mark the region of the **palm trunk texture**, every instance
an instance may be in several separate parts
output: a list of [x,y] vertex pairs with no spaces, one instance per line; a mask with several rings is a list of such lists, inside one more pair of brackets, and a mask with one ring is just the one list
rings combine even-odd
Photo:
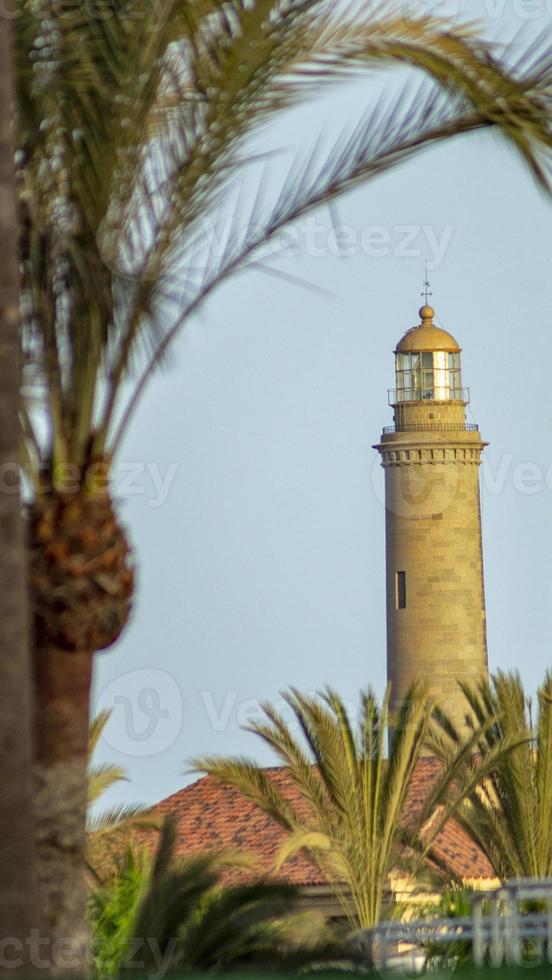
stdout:
[[21,450],[21,436],[18,417],[19,393],[19,370],[17,228],[13,145],[11,129],[12,75],[10,18],[3,15],[0,19],[0,240],[2,247],[0,266],[0,749],[1,782],[0,807],[0,972],[13,974],[17,972],[30,973],[29,939],[38,919],[32,813],[32,695],[27,612],[26,561],[17,467]]
[[92,655],[86,652],[69,654],[65,651],[37,645],[34,650],[36,697],[36,726],[35,797],[38,869],[41,906],[41,932],[48,938],[52,951],[50,967],[55,976],[64,973],[82,975],[88,972],[87,946],[89,938],[85,917],[86,889],[83,859],[86,845],[85,831],[87,796],[87,751]]
[[36,706],[36,804],[38,868],[42,913],[41,928],[62,956],[54,956],[52,970],[57,974],[85,975],[89,971],[88,934],[85,917],[86,894],[85,871],[88,742],[90,715],[89,703],[94,653],[111,645],[118,638],[128,619],[133,586],[133,572],[127,540],[117,521],[108,492],[79,492],[71,494],[51,493],[40,494],[29,514],[30,579],[34,611],[34,670]]

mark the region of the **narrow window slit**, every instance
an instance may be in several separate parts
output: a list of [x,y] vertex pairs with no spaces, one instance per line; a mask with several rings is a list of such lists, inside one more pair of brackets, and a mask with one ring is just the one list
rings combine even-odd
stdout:
[[397,571],[395,578],[396,606],[397,609],[406,609],[406,571]]

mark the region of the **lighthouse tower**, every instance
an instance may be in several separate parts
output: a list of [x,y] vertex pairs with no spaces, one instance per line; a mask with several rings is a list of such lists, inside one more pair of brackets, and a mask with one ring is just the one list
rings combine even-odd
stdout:
[[456,681],[476,682],[487,674],[487,659],[479,481],[478,472],[484,443],[476,425],[466,423],[465,411],[470,392],[462,386],[460,347],[454,337],[434,323],[435,312],[426,300],[419,312],[421,323],[406,332],[396,347],[396,382],[388,397],[394,411],[394,425],[384,429],[378,449],[385,474],[386,540],[387,656],[392,705],[399,707],[413,681],[424,681],[455,722],[462,727],[467,705]]

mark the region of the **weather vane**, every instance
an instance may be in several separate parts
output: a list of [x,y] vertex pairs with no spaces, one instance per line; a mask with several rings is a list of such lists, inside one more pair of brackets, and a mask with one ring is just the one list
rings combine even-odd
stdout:
[[421,294],[425,299],[425,305],[428,306],[428,298],[433,295],[430,289],[431,284],[428,278],[427,259],[425,262],[425,278],[423,284],[424,290]]

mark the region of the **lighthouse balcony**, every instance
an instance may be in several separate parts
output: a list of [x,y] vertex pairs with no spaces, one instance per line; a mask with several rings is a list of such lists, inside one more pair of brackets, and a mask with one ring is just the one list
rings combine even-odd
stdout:
[[461,402],[465,404],[469,403],[469,388],[444,386],[434,385],[436,386],[401,388],[396,388],[388,389],[388,400],[390,405],[395,406],[402,403],[423,402],[431,401],[436,402],[447,402],[454,401]]
[[448,422],[444,421],[434,422],[430,422],[420,423],[406,423],[384,427],[383,432],[384,435],[391,434],[398,432],[446,431],[454,431],[479,432],[478,424],[455,422]]

